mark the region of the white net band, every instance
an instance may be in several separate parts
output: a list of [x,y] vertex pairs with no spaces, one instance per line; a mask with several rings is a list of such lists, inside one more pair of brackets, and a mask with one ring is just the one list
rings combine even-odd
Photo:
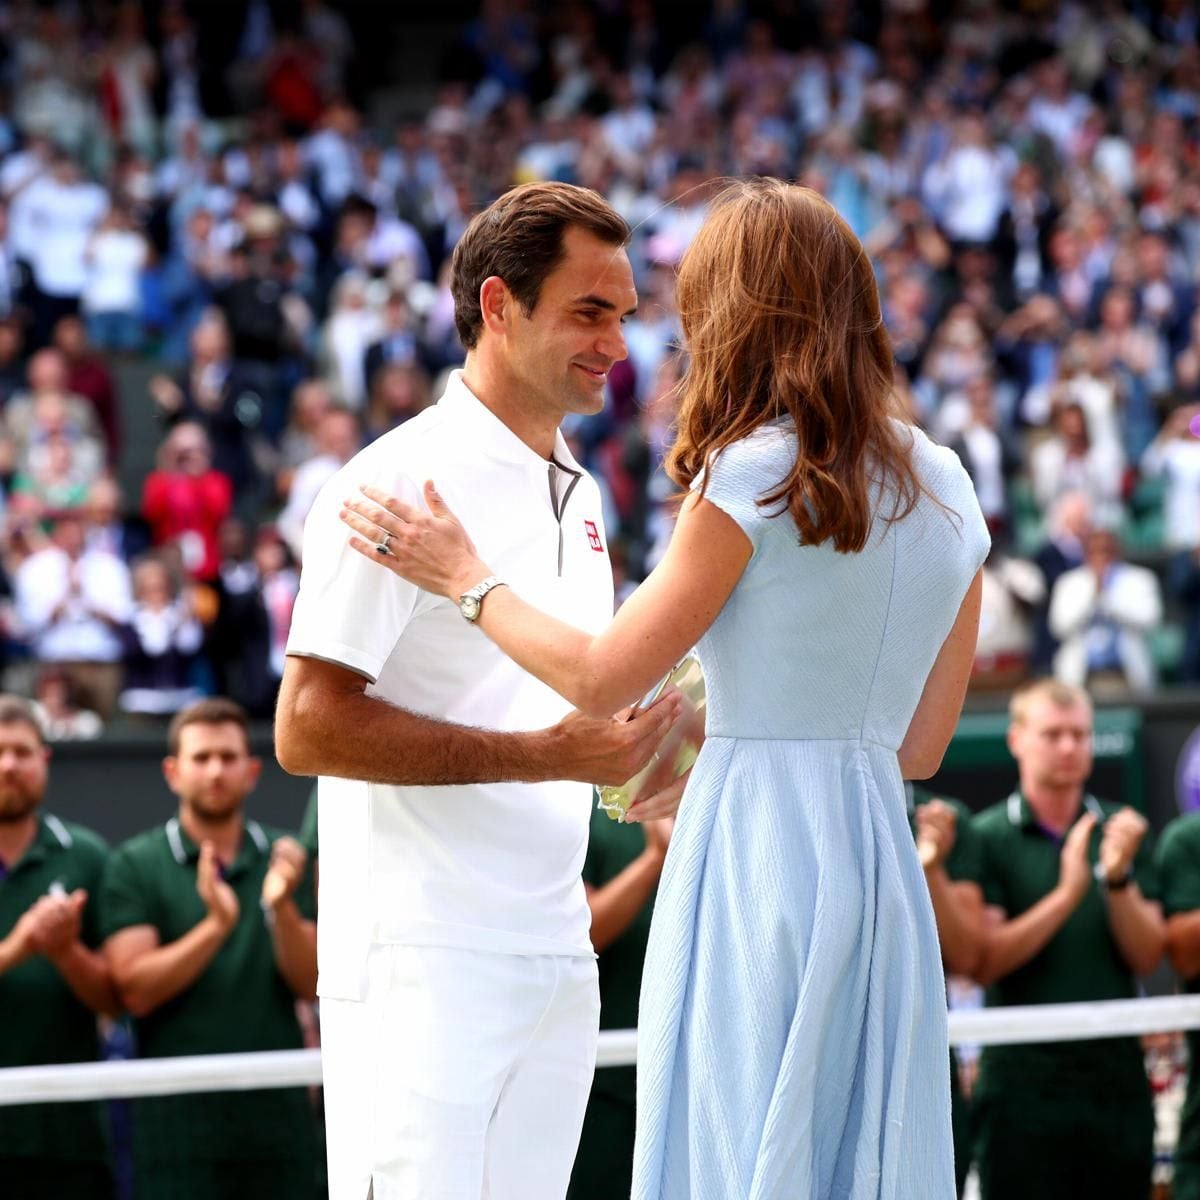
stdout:
[[[73,1101],[320,1085],[321,1081],[321,1051],[315,1049],[25,1067],[0,1070],[0,1106],[55,1101]],[[1200,996],[1170,996],[1134,1000],[1030,1006],[950,1012],[949,1019],[950,1042],[955,1045],[997,1045],[1073,1041],[1200,1028]],[[636,1029],[601,1032],[597,1055],[597,1067],[632,1065],[636,1062]]]

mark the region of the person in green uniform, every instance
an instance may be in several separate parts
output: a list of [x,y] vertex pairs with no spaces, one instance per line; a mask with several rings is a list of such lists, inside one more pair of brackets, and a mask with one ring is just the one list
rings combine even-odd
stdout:
[[[1172,821],[1164,831],[1158,845],[1157,864],[1167,930],[1167,950],[1171,963],[1188,993],[1200,993],[1200,813],[1188,813]],[[1173,1200],[1200,1200],[1200,1032],[1194,1030],[1187,1033],[1190,1067],[1186,1094],[1174,1157]]]
[[[262,763],[250,755],[245,712],[230,700],[215,698],[196,703],[176,716],[169,727],[164,776],[179,800],[178,813],[162,826],[133,838],[113,851],[104,874],[100,905],[105,950],[124,1004],[134,1018],[136,1049],[141,1057],[294,1049],[303,1044],[294,1001],[315,996],[316,964],[311,880],[300,844],[244,816],[243,804],[257,781]],[[174,1096],[139,1101],[133,1114],[136,1200],[302,1200],[313,1195],[315,1130],[311,1105],[303,1088]]]
[[[971,825],[971,811],[960,800],[934,796],[930,791],[910,784],[905,786],[909,804],[909,817],[932,902],[944,965],[947,973],[971,977],[978,968],[984,949],[985,936],[983,892],[979,882],[982,873],[979,841]],[[971,1120],[969,1104],[961,1085],[957,1060],[952,1047],[950,1055],[952,1118],[957,1192],[962,1197],[971,1161]]]
[[[0,697],[0,1068],[86,1061],[98,1058],[97,1013],[115,1014],[119,1007],[106,961],[100,952],[96,897],[107,852],[97,834],[41,810],[51,757],[35,713],[25,701],[8,695]],[[113,1196],[104,1111],[97,1102],[10,1106],[0,1109],[0,1194],[23,1200],[97,1200]]]
[[[1092,768],[1092,708],[1085,691],[1043,679],[1020,689],[1011,699],[1008,744],[1018,766],[1020,789],[973,820],[983,853],[982,881],[987,902],[1003,911],[1003,919],[989,928],[978,979],[987,985],[988,1007],[1132,998],[1140,977],[1154,970],[1164,951],[1165,933],[1147,821],[1132,809],[1097,800],[1084,789]],[[1067,1196],[1093,1200],[1139,1200],[1150,1192],[1153,1154],[1153,1117],[1151,1095],[1138,1039],[1128,1037],[1053,1044],[987,1047],[983,1053],[975,1098],[976,1150],[983,1200],[1060,1200]]]
[[[601,1029],[636,1029],[643,962],[657,888],[674,823],[672,818],[649,820],[641,824],[612,821],[603,811],[593,808],[583,877],[592,916],[591,938],[598,957]],[[636,1079],[635,1066],[598,1068],[594,1078],[566,1200],[611,1200],[631,1194],[634,1139]]]

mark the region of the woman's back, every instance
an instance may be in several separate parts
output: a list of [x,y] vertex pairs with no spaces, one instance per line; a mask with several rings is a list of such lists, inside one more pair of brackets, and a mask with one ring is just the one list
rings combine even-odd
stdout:
[[754,542],[754,553],[737,587],[699,646],[709,690],[708,736],[809,740],[867,740],[895,749],[903,739],[928,674],[988,547],[988,535],[966,474],[956,455],[913,430],[913,464],[925,491],[908,517],[889,523],[894,491],[885,488],[866,547],[858,553],[838,553],[831,544],[801,547],[792,517],[777,504],[760,508],[755,502],[785,478],[795,460],[796,441],[790,422],[778,422],[725,449],[711,469],[706,497],[736,519]]

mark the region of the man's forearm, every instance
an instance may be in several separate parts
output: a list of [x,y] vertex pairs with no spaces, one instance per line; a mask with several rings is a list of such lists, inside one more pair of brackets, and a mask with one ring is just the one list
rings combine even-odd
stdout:
[[137,958],[116,980],[123,1004],[133,1016],[144,1016],[184,991],[197,980],[224,944],[229,932],[211,916],[207,916],[177,940],[149,951]]
[[984,951],[985,937],[982,900],[967,889],[976,890],[974,885],[954,885],[940,864],[926,869],[926,878],[933,909],[944,963],[950,973],[971,976],[978,967]]
[[24,962],[29,956],[28,952],[19,946],[15,937],[11,936],[0,940],[0,976]]
[[981,964],[976,973],[977,980],[984,984],[990,984],[1020,968],[1034,958],[1050,941],[1066,922],[1079,903],[1061,887],[1057,887],[1024,913],[989,931]]
[[399,786],[428,786],[496,782],[540,782],[563,777],[552,731],[503,733],[458,725],[419,715],[359,692],[306,689],[281,692],[276,719],[276,747],[278,760],[290,774],[335,777]]
[[1157,967],[1166,946],[1166,928],[1158,905],[1143,896],[1136,883],[1130,882],[1125,888],[1107,892],[1109,924],[1122,957],[1133,972],[1140,976],[1147,975]]
[[621,937],[634,922],[654,891],[661,876],[664,856],[648,849],[631,862],[615,878],[589,892],[588,902],[591,913],[591,939],[594,950],[599,953]]
[[293,899],[288,898],[281,902],[268,916],[276,965],[293,992],[299,999],[310,1000],[315,999],[317,974],[316,924],[302,917]]
[[106,961],[101,953],[89,949],[76,940],[63,954],[52,957],[51,961],[79,1001],[92,1011],[106,1015],[115,1015],[121,1011],[121,1004]]
[[1166,944],[1171,963],[1178,975],[1185,981],[1200,975],[1200,909],[1177,913],[1166,920]]

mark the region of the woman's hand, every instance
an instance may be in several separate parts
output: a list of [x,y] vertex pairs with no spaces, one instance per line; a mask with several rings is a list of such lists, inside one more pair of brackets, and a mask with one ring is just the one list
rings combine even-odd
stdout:
[[457,601],[461,595],[491,574],[489,568],[480,560],[466,531],[442,500],[431,482],[426,482],[423,492],[430,511],[410,507],[377,487],[361,486],[362,497],[345,500],[339,518],[360,536],[349,539],[352,548],[424,590]]

